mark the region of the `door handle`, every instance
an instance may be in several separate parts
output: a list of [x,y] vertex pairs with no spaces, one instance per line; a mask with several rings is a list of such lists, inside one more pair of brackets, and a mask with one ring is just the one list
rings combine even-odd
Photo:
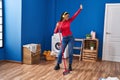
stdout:
[[110,34],[112,33],[106,32],[106,34]]

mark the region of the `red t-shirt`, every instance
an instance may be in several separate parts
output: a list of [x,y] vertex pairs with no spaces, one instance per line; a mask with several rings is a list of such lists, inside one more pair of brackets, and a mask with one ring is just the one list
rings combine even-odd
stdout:
[[76,18],[79,13],[80,13],[81,9],[77,9],[79,10],[69,19],[65,21],[58,22],[56,25],[56,27],[54,31],[54,33],[56,33],[60,31],[61,32],[63,37],[67,36],[72,35],[72,33],[70,29],[70,25],[72,21]]

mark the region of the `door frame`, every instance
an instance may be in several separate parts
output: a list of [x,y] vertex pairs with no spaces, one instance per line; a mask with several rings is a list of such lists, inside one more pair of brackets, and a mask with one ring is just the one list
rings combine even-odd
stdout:
[[105,50],[107,41],[106,38],[107,34],[106,36],[107,28],[109,24],[106,24],[109,22],[106,21],[108,17],[107,13],[108,15],[108,7],[111,6],[115,6],[113,5],[117,6],[115,5],[120,5],[120,3],[106,3],[105,7],[105,11],[104,24],[104,29],[103,42],[103,49],[102,60],[108,60],[108,58],[107,58]]

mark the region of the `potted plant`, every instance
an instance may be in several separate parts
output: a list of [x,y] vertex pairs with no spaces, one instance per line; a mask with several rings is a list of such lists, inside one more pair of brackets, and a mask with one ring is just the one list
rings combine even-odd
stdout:
[[90,39],[91,38],[91,34],[86,34],[86,39]]
[[94,50],[95,45],[96,44],[92,43],[90,45],[90,50]]

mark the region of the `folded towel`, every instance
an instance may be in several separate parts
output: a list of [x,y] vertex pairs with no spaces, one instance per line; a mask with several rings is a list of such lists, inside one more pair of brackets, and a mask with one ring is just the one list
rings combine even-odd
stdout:
[[36,53],[37,47],[38,44],[32,44],[34,43],[30,44],[24,45],[22,46],[25,47],[29,49],[32,53]]
[[116,77],[109,77],[105,80],[120,80]]
[[38,44],[30,44],[31,48],[30,46],[31,50],[30,48],[31,52],[36,53],[37,47]]
[[120,80],[116,77],[109,77],[107,78],[101,78],[98,80]]

